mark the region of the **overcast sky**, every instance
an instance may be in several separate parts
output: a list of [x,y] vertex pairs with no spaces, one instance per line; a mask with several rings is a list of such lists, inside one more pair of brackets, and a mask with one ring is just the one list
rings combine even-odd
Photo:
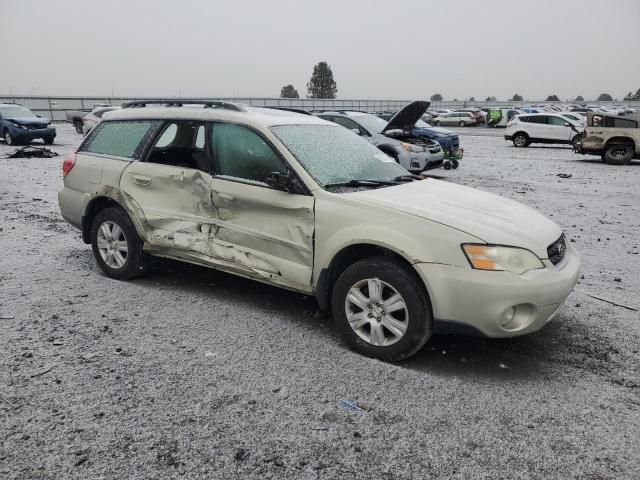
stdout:
[[333,70],[340,98],[417,99],[439,92],[447,99],[483,99],[491,94],[506,100],[516,92],[533,101],[555,93],[563,99],[581,95],[590,99],[605,91],[621,99],[628,91],[640,89],[640,0],[394,0],[228,0],[0,0],[0,94],[74,95],[161,96],[279,96],[281,86],[292,83],[304,97],[314,63],[327,60]]

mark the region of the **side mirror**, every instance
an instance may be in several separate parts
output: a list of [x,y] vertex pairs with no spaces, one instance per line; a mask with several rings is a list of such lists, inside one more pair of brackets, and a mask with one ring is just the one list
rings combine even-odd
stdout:
[[36,115],[37,118],[42,118],[41,115]]
[[568,127],[572,125],[568,122],[566,122],[565,121],[564,126]]
[[361,133],[359,129],[355,128],[351,129],[351,131],[358,135],[361,135]]
[[292,182],[292,178],[289,173],[275,172],[268,172],[266,179],[266,184],[273,188],[284,191],[289,192]]

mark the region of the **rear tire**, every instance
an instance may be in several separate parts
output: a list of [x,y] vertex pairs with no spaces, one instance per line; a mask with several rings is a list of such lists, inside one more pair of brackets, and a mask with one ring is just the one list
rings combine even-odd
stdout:
[[345,343],[358,353],[386,361],[399,361],[407,358],[418,352],[432,335],[432,318],[430,302],[419,277],[408,267],[399,261],[388,257],[379,256],[363,259],[350,266],[340,275],[333,289],[332,304],[333,314],[337,329]]
[[522,147],[526,147],[530,144],[530,140],[527,134],[526,134],[522,132],[519,132],[514,135],[512,140],[515,147],[521,148]]
[[603,158],[606,163],[612,165],[626,165],[630,163],[634,155],[634,149],[633,145],[629,144],[618,144],[608,146],[604,154]]
[[93,220],[90,235],[92,250],[98,264],[105,273],[110,277],[118,279],[129,279],[145,274],[144,254],[142,249],[143,243],[139,238],[129,217],[124,210],[118,207],[110,207],[99,212]]
[[467,124],[463,121],[460,121],[459,124],[460,127],[463,127]]
[[77,133],[82,134],[83,132],[83,126],[82,122],[74,122],[75,129]]
[[46,145],[52,145],[54,142],[54,137],[47,137],[43,139],[43,140]]

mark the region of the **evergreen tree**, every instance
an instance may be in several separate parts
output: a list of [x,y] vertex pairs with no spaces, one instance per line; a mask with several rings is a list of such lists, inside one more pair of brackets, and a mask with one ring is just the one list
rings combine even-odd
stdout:
[[299,98],[299,94],[297,90],[295,89],[293,85],[289,84],[282,87],[280,95],[280,98]]
[[549,95],[546,100],[547,101],[553,101],[557,102],[561,100],[559,98],[558,96],[554,94],[555,95]]
[[327,62],[320,62],[314,66],[313,72],[310,80],[307,84],[308,93],[307,94],[307,98],[327,99],[335,99],[337,92],[337,85],[333,78],[333,74],[331,68]]
[[494,96],[489,96],[484,100],[488,102],[493,102],[497,101],[497,98]]
[[512,97],[511,101],[523,101],[523,97],[521,95],[517,94],[516,94]]

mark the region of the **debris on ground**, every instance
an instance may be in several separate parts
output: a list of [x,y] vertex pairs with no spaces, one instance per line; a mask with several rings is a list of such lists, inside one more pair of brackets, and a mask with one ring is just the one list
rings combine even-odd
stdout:
[[49,149],[42,147],[25,146],[17,149],[3,158],[51,158],[59,155],[58,153]]
[[372,410],[371,406],[365,403],[356,402],[352,400],[340,400],[339,404],[344,408],[348,409],[353,411],[368,412]]

